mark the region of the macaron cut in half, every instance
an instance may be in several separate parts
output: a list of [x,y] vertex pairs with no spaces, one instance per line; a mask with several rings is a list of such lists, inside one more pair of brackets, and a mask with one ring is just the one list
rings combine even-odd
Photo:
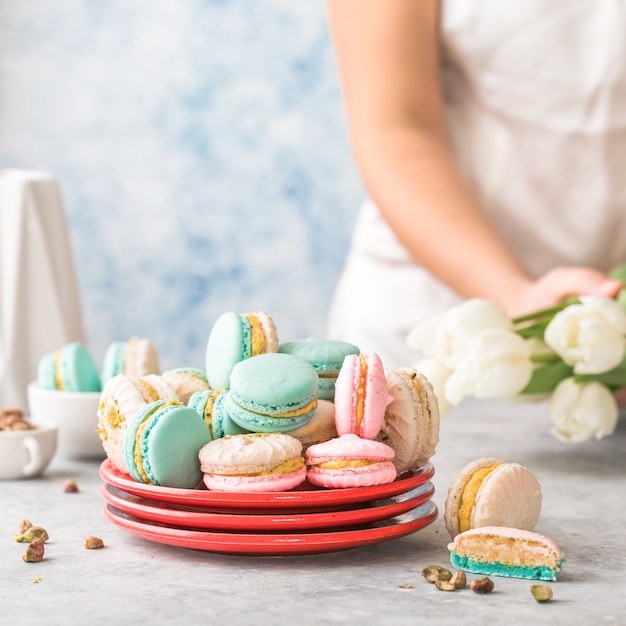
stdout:
[[258,355],[237,363],[232,371],[230,385],[226,398],[226,409],[232,420],[247,431],[267,433],[292,431],[308,423],[313,416],[317,406],[318,377],[314,368],[304,360],[291,355],[279,353],[268,353]]
[[335,417],[337,432],[340,435],[351,433],[363,438],[374,439],[380,432],[383,422],[386,408],[392,399],[388,392],[384,368],[380,358],[376,353],[366,354],[361,353],[357,355],[349,355],[345,357],[335,385]]
[[213,389],[226,388],[230,387],[230,376],[233,368],[238,362],[263,353],[273,353],[278,351],[278,338],[275,324],[270,315],[264,312],[245,313],[225,312],[215,322],[210,332],[207,344],[205,361],[206,371],[209,387]]
[[439,438],[440,415],[438,402],[432,386],[425,376],[413,368],[396,368],[385,370],[388,392],[392,399],[391,403],[386,407],[382,427],[377,439],[392,447],[395,452],[394,464],[399,474],[416,470],[428,462],[435,453]]
[[359,348],[351,343],[340,341],[309,337],[279,344],[279,352],[297,356],[309,362],[316,370],[319,376],[318,391],[318,398],[333,401],[336,380],[346,355],[361,353]]
[[250,433],[224,437],[210,442],[200,449],[198,455],[205,485],[211,490],[233,492],[272,492],[291,490],[306,480],[306,468],[302,454],[302,444],[296,439],[284,433]]
[[102,388],[98,370],[89,352],[81,342],[73,342],[65,345],[59,350],[48,353],[41,358],[38,365],[37,380],[38,387],[50,390],[73,392],[100,392]]
[[228,435],[242,434],[250,432],[241,427],[232,420],[225,407],[225,401],[227,393],[227,389],[220,389],[218,390],[207,390],[195,392],[189,399],[187,404],[202,416],[206,425],[210,432],[213,439],[218,439]]
[[397,471],[393,463],[394,451],[384,443],[361,438],[354,434],[349,433],[322,443],[311,446],[306,450],[305,458],[308,469],[307,474],[308,481],[313,485],[329,488],[346,488],[378,485],[393,482],[397,476]]
[[131,476],[138,482],[174,488],[195,488],[203,478],[197,452],[212,439],[204,422],[197,412],[183,404],[159,400],[147,405],[134,416],[126,432],[124,450],[126,462]]
[[480,574],[544,580],[556,580],[565,560],[564,555],[556,543],[543,535],[534,532],[499,526],[492,526],[472,529],[459,534],[448,545],[452,566],[473,573]]
[[533,530],[539,518],[542,504],[542,495],[540,486],[534,474],[525,467],[516,463],[508,463],[499,459],[486,457],[471,462],[464,467],[448,489],[444,512],[444,522],[451,537],[471,529],[492,526],[511,527],[529,531]]
[[149,339],[134,336],[126,341],[118,341],[110,343],[105,353],[102,371],[102,379],[104,383],[116,375],[123,375],[140,377],[148,375],[159,374],[160,370],[157,349]]

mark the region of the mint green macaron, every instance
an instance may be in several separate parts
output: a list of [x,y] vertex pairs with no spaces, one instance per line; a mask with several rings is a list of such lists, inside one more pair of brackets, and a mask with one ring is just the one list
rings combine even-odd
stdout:
[[348,342],[309,337],[282,343],[279,347],[279,352],[299,357],[310,363],[318,373],[319,381],[318,398],[333,401],[336,379],[346,356],[360,353],[360,348]]

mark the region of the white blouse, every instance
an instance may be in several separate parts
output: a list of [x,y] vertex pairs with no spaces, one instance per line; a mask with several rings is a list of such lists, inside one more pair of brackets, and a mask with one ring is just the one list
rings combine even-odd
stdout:
[[[444,64],[444,87],[450,140],[461,167],[478,192],[496,227],[531,275],[538,276],[559,264],[586,265],[606,270],[626,260],[626,0],[529,0],[510,2],[499,0],[442,0],[441,36]],[[370,200],[365,201],[358,216],[352,245],[336,291],[329,318],[329,336],[354,342],[364,351],[377,351],[387,366],[412,365],[415,355],[406,347],[406,334],[417,322],[460,301],[458,296],[413,262]]]

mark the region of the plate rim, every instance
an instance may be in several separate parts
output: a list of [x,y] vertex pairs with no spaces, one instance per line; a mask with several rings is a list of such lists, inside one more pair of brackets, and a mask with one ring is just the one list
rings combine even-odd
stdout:
[[[178,508],[179,505],[157,500],[152,500],[126,492],[108,483],[104,483],[101,488],[101,494],[105,502],[124,512],[143,520],[164,523],[176,526],[201,530],[230,531],[244,530],[265,531],[319,530],[352,526],[378,521],[403,514],[432,499],[435,489],[434,484],[429,481],[405,493],[416,492],[413,496],[399,502],[384,503],[385,499],[370,502],[368,506],[356,509],[322,510],[309,509],[305,512],[284,510],[280,512],[243,514],[238,513],[195,510],[189,511]],[[146,500],[145,504],[135,500]]]
[[233,509],[304,508],[355,504],[371,501],[404,493],[430,480],[434,474],[434,467],[430,461],[414,472],[408,472],[391,483],[380,485],[339,489],[326,489],[318,488],[307,490],[300,489],[280,492],[253,492],[239,493],[212,491],[205,489],[184,489],[164,487],[137,482],[131,476],[126,476],[114,467],[106,458],[99,466],[99,475],[104,481],[128,493],[156,500],[162,500],[170,503],[209,507],[218,506],[222,509]]
[[133,535],[149,541],[177,547],[208,552],[245,556],[283,556],[327,553],[355,548],[400,538],[416,532],[433,523],[438,518],[438,508],[434,501],[429,500],[415,509],[424,508],[424,514],[409,521],[387,526],[373,526],[365,529],[293,534],[237,533],[226,533],[181,529],[151,523],[120,511],[121,517],[114,512],[118,509],[106,503],[103,511],[105,518],[117,527]]

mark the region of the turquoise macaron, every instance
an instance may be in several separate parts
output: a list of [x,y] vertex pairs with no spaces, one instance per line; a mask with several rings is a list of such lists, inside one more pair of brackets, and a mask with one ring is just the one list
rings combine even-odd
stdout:
[[224,388],[217,390],[202,390],[193,393],[188,401],[188,405],[199,413],[203,418],[205,423],[211,434],[213,439],[217,439],[238,434],[244,434],[250,432],[233,421],[226,409],[225,401],[227,392]]
[[104,357],[102,371],[102,380],[105,382],[117,375],[125,374],[124,364],[126,352],[127,342],[115,341],[108,346]]
[[99,373],[92,356],[83,344],[79,342],[73,342],[65,345],[59,350],[45,354],[39,361],[37,373],[37,386],[44,389],[72,392],[100,392],[102,388]]
[[212,440],[211,435],[202,418],[195,410],[183,404],[169,401],[160,400],[146,405],[135,414],[128,426],[124,441],[124,454],[127,466],[132,477],[138,482],[174,488],[194,488],[200,483],[202,476],[198,454],[201,447]]
[[246,313],[225,312],[216,321],[211,329],[207,343],[205,358],[205,370],[209,385],[211,389],[229,388],[230,382],[230,376],[233,368],[238,362],[259,354],[278,351],[278,340],[276,328],[271,316],[264,312]]
[[346,342],[335,340],[330,340],[319,338],[310,337],[281,343],[279,347],[279,352],[299,357],[310,363],[318,373],[319,379],[318,398],[333,401],[336,380],[346,356],[360,353],[360,349],[356,345]]
[[232,371],[230,388],[224,401],[230,418],[240,426],[252,432],[287,432],[298,428],[308,423],[313,416],[317,405],[318,376],[316,371],[310,363],[296,356],[276,352],[258,355],[237,363]]

